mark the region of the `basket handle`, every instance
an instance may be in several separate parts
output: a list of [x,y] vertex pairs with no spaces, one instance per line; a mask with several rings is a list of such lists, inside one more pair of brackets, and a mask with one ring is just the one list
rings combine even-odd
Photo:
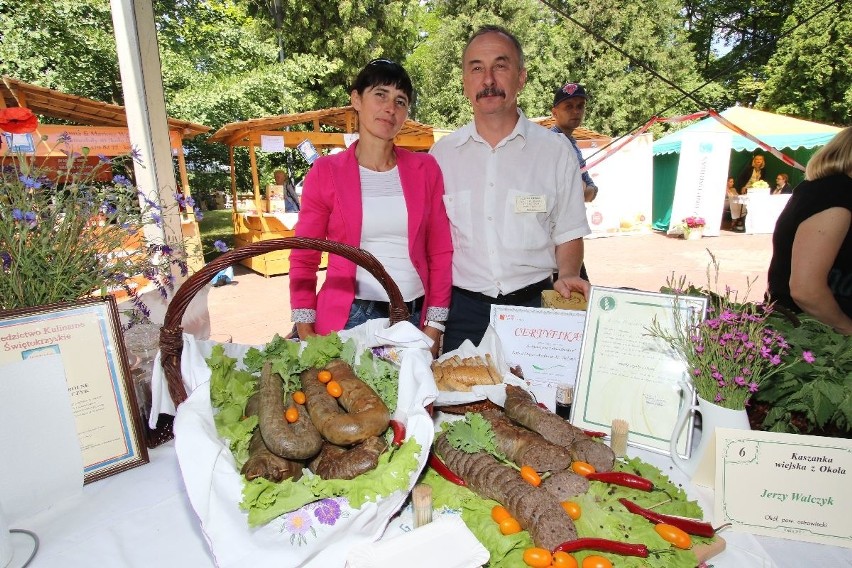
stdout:
[[288,237],[257,242],[228,251],[207,264],[187,279],[179,288],[168,306],[160,333],[161,361],[171,397],[177,408],[187,397],[181,374],[181,357],[183,345],[183,329],[181,325],[184,314],[193,297],[222,270],[247,258],[281,249],[309,249],[332,253],[352,261],[369,271],[387,291],[389,298],[389,318],[391,325],[408,319],[410,315],[406,304],[397,286],[378,260],[367,251],[338,242],[304,237]]

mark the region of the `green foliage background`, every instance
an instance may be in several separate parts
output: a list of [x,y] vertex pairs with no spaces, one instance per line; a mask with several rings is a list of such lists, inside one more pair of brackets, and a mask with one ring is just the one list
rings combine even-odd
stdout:
[[[470,32],[484,23],[500,23],[514,32],[524,45],[529,76],[519,104],[529,117],[549,115],[553,88],[569,79],[583,83],[592,95],[584,126],[608,135],[623,135],[652,117],[741,104],[841,125],[848,121],[852,107],[852,20],[845,16],[851,0],[614,0],[608,3],[565,1],[509,0],[345,0],[336,2],[287,0],[153,0],[169,116],[206,124],[215,130],[228,122],[348,104],[347,84],[365,62],[380,56],[401,61],[411,73],[419,97],[411,110],[414,119],[443,128],[455,128],[470,119],[470,108],[461,90],[460,54]],[[110,103],[123,104],[109,0],[0,0],[0,73],[21,80]],[[200,136],[186,143],[192,190],[198,198],[229,187],[227,148]],[[273,168],[289,167],[295,180],[301,178],[307,165],[297,154],[260,154],[261,185],[270,181]],[[250,188],[246,154],[237,152],[239,189]],[[680,91],[648,72],[648,68],[677,85]]]

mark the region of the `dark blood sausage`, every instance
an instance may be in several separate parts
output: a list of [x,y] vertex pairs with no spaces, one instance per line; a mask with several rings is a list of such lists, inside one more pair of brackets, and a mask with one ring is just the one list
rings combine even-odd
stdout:
[[[581,429],[575,427],[557,415],[537,405],[528,392],[519,387],[507,384],[504,412],[511,420],[539,434],[546,440],[554,444],[567,448],[570,453],[577,444],[576,454],[588,455],[595,461],[594,465],[597,471],[610,471],[614,465],[615,457],[611,449],[603,443],[597,442],[583,433]],[[589,441],[600,447],[593,450],[587,445]]]
[[[277,456],[268,449],[263,441],[259,428],[254,431],[251,439],[249,449],[249,458],[242,467],[241,472],[249,481],[259,477],[263,477],[270,481],[277,482],[291,478],[295,481],[301,477],[303,464]],[[244,414],[250,416],[257,414],[259,405],[259,395],[255,394],[249,399]]]
[[[283,398],[283,383],[280,375],[271,372],[271,364],[266,362],[262,370],[258,393],[260,399],[258,411],[259,427],[263,439],[268,449],[278,456],[292,460],[308,459],[316,455],[322,447],[322,437],[312,422],[308,412],[300,405],[295,405],[299,413],[298,420],[292,424],[287,422],[284,416],[287,406]],[[291,400],[289,394],[286,399]]]
[[577,532],[573,522],[553,496],[541,488],[534,487],[522,479],[518,472],[500,463],[490,455],[484,452],[468,453],[455,450],[446,439],[445,435],[441,434],[436,439],[434,448],[448,467],[466,482],[466,486],[482,497],[498,501],[517,519],[521,526],[529,532],[536,546],[551,550],[561,543],[577,538]]
[[615,457],[610,447],[603,443],[590,438],[576,440],[568,449],[574,461],[583,461],[588,463],[594,467],[597,472],[606,472],[611,471],[613,466]]
[[345,448],[328,443],[324,444],[320,453],[310,464],[310,469],[324,479],[352,479],[376,467],[380,456],[387,448],[387,442],[381,437],[372,437],[351,448]]
[[540,435],[529,430],[519,427],[511,422],[501,411],[491,409],[482,411],[481,415],[491,424],[499,450],[510,460],[520,466],[528,465],[539,472],[564,470],[570,466],[572,459],[567,449],[544,440]]
[[569,469],[554,473],[544,479],[540,487],[546,490],[559,501],[564,501],[581,494],[585,494],[589,487],[589,482],[586,478],[575,473]]
[[337,400],[326,392],[326,386],[318,381],[316,369],[308,369],[301,374],[302,385],[306,396],[306,407],[315,426],[324,438],[335,445],[348,446],[359,443],[371,437],[378,436],[385,432],[389,425],[390,413],[381,398],[367,385],[357,377],[351,367],[343,360],[333,360],[324,368],[331,372],[334,380],[340,384],[343,393]]

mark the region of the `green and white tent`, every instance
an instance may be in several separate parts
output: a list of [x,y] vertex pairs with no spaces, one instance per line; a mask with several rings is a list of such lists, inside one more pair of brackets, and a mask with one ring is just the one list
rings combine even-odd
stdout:
[[[682,140],[686,133],[730,133],[732,137],[728,176],[736,177],[751,160],[753,152],[759,148],[755,142],[734,132],[713,117],[707,117],[689,126],[661,138],[653,143],[653,201],[652,206],[653,228],[665,231],[670,225]],[[743,107],[731,107],[720,113],[726,119],[746,132],[777,149],[804,166],[813,154],[835,136],[841,128]],[[802,181],[804,172],[789,166],[761,149],[766,157],[766,171],[768,180],[773,180],[780,173],[787,173],[793,186]],[[719,191],[724,192],[724,187],[720,187]]]

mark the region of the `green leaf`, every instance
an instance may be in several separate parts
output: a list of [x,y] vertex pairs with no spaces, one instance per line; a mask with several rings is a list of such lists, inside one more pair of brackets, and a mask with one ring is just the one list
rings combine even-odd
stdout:
[[464,419],[442,424],[445,431],[447,439],[454,448],[467,453],[486,452],[503,461],[507,458],[498,450],[495,435],[490,423],[479,414],[468,412]]

